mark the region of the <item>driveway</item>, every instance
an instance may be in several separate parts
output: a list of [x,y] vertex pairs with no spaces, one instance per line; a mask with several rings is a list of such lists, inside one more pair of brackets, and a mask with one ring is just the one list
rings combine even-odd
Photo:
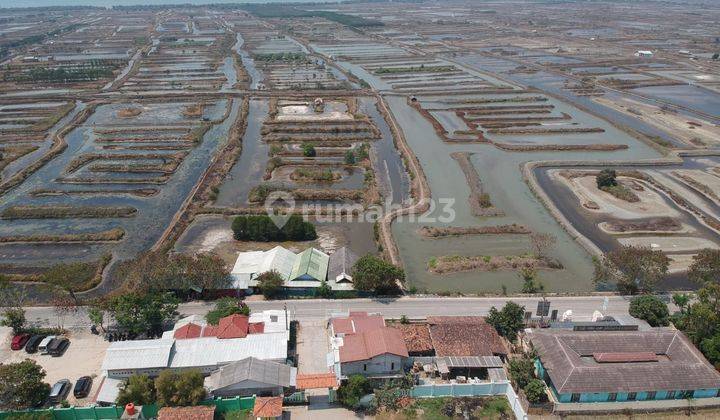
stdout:
[[327,364],[327,355],[329,351],[329,342],[327,332],[325,326],[325,321],[319,320],[302,320],[298,332],[298,374],[325,373],[329,371]]

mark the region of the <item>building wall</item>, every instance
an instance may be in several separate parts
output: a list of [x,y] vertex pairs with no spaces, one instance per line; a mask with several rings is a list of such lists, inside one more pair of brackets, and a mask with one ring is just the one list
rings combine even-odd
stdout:
[[388,354],[384,354],[365,361],[349,362],[341,363],[341,372],[343,376],[349,376],[355,374],[367,375],[380,374],[388,374],[403,373],[403,364],[404,358],[396,355]]
[[[678,399],[688,398],[684,395],[683,390],[675,390],[673,396],[671,390],[657,390],[653,398],[648,391],[644,392],[637,392],[635,401],[657,400]],[[572,402],[572,393],[558,394],[556,389],[548,377],[545,377],[546,372],[540,360],[535,360],[536,373],[539,377],[544,379],[558,401],[562,403],[568,403]],[[602,393],[582,393],[578,402],[610,402],[610,392],[604,392]],[[709,398],[718,396],[718,388],[714,389],[705,389],[691,390],[692,393],[691,398]],[[615,401],[621,402],[625,401],[629,401],[629,393],[625,392],[617,392]]]
[[212,391],[213,396],[227,397],[244,396],[250,396],[254,395],[261,396],[274,396],[283,395],[283,387],[251,381],[243,381],[218,389]]
[[[675,390],[673,396],[671,391],[660,390],[656,392],[653,398],[649,392],[637,392],[635,400],[638,401],[675,399],[683,399],[687,398],[681,390]],[[579,402],[610,402],[610,393],[586,393],[580,394],[580,398]],[[708,398],[717,397],[718,389],[702,389],[692,391],[691,398]],[[560,402],[567,403],[573,402],[571,393],[564,394],[556,394]],[[629,401],[629,393],[625,392],[618,392],[615,401],[620,402]]]

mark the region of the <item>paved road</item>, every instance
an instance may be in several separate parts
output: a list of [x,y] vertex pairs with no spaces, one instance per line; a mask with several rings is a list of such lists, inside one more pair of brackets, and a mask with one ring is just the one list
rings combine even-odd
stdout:
[[[422,317],[430,315],[486,315],[492,306],[501,307],[506,301],[511,300],[534,312],[539,298],[515,297],[511,298],[497,297],[488,298],[412,297],[404,297],[396,299],[367,299],[333,300],[310,299],[278,301],[261,301],[247,302],[253,311],[260,311],[268,309],[283,309],[286,305],[291,319],[314,321],[326,319],[332,312],[353,311],[381,312],[385,317],[399,317],[403,315],[410,317]],[[572,309],[575,320],[589,320],[595,310],[600,310],[604,315],[621,316],[628,316],[629,298],[620,296],[607,296],[607,308],[603,310],[604,303],[606,298],[602,296],[579,296],[577,297],[550,297],[551,309],[558,309],[559,314]],[[57,316],[52,307],[29,307],[26,314],[29,321],[44,324],[53,325],[57,324]],[[190,302],[180,306],[179,311],[182,315],[205,314],[213,306],[213,302]],[[90,323],[82,309],[77,315],[65,317],[64,324],[66,328],[87,327]]]

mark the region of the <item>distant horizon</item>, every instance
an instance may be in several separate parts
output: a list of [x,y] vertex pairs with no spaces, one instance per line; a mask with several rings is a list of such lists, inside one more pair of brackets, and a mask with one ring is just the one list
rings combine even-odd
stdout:
[[19,0],[10,5],[2,5],[6,1],[0,2],[0,9],[34,8],[55,7],[78,7],[85,6],[109,8],[116,6],[143,6],[176,5],[188,4],[195,5],[200,5],[246,3],[339,3],[344,0]]

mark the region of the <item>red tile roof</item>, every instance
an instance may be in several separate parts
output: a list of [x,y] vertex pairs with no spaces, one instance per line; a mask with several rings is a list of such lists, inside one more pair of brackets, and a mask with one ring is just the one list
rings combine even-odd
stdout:
[[401,324],[397,323],[391,325],[391,327],[399,330],[410,353],[430,353],[434,351],[434,349],[428,325],[426,323],[416,324]]
[[474,316],[438,316],[436,317],[428,317],[429,331],[435,351],[437,357],[450,356],[489,356],[508,353],[506,346],[494,328],[485,322],[484,317]]
[[657,355],[653,352],[607,352],[603,353],[593,353],[593,357],[597,363],[623,363],[628,362],[657,362],[659,359]]
[[220,319],[216,336],[221,339],[242,338],[246,337],[248,333],[249,317],[245,315],[235,314]]
[[330,321],[335,335],[342,334],[348,335],[351,334],[355,334],[384,327],[385,325],[384,319],[379,315],[368,315],[367,312],[350,312],[350,316],[345,318],[334,318]]
[[203,328],[202,337],[213,337],[217,336],[218,328],[217,326],[207,325]]
[[333,388],[338,386],[337,379],[335,373],[329,372],[331,373],[313,374],[298,374],[296,378],[296,388],[301,390],[310,389]]
[[158,420],[214,420],[215,405],[210,405],[208,406],[175,407],[164,407],[159,410],[158,415]]
[[257,323],[250,323],[248,329],[248,333],[250,334],[254,334],[263,333],[264,331],[264,326],[265,326],[264,322],[259,322]]
[[255,397],[255,403],[253,413],[255,417],[278,417],[282,415],[283,397],[279,396],[277,397]]
[[340,347],[340,362],[347,362],[368,360],[376,356],[388,353],[404,357],[408,357],[408,352],[400,331],[387,327],[383,327],[372,330],[345,336],[343,340],[343,346]]
[[173,337],[176,339],[185,339],[196,338],[200,337],[203,329],[201,326],[193,323],[189,323],[175,330]]

